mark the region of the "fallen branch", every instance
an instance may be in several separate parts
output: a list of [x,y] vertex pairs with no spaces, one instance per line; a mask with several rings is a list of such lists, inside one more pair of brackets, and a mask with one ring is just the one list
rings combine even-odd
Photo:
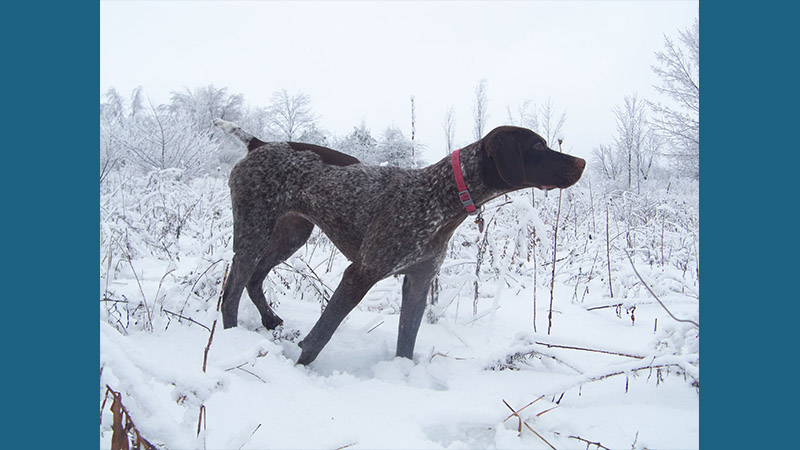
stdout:
[[605,350],[588,348],[571,346],[562,345],[556,344],[552,344],[539,341],[535,341],[535,344],[541,345],[545,346],[549,348],[558,348],[575,350],[593,352],[607,354],[632,358],[639,359],[643,359],[647,356],[628,354],[624,353]]
[[653,296],[667,313],[671,317],[675,320],[679,322],[686,323],[690,323],[699,329],[699,325],[698,323],[688,319],[680,319],[674,316],[664,304],[652,290],[649,286],[644,280],[638,272],[627,249],[625,249],[625,253],[635,273],[641,282],[652,296]]
[[574,387],[589,383],[606,379],[615,376],[637,372],[644,370],[661,369],[672,367],[678,368],[691,378],[694,386],[699,387],[699,373],[696,367],[692,366],[688,361],[677,356],[668,355],[660,357],[654,357],[648,362],[640,360],[619,365],[606,372],[600,371],[584,375],[571,383],[555,387],[550,393],[563,392]]

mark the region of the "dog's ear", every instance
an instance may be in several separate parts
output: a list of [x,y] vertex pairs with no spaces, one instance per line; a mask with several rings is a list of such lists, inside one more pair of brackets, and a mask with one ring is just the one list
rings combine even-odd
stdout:
[[522,187],[525,179],[525,171],[524,167],[522,137],[516,132],[509,130],[503,130],[491,133],[486,137],[485,148],[488,156],[494,163],[500,176],[506,183],[515,188]]

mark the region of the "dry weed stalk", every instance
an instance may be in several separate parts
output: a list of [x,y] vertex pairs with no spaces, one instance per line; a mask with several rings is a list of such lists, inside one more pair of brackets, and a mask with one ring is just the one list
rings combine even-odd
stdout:
[[155,446],[141,436],[132,419],[129,413],[122,403],[121,393],[115,391],[106,384],[107,391],[100,410],[104,409],[107,398],[110,394],[112,398],[111,411],[113,416],[112,429],[111,450],[129,450],[131,443],[134,449],[156,450]]
[[137,274],[130,258],[130,254],[126,254],[126,259],[133,273],[141,294],[142,296],[142,300],[146,313],[145,331],[153,331],[153,327],[152,318],[149,306],[148,306],[141,282]]
[[561,202],[563,190],[559,190],[558,204],[557,209],[556,221],[554,229],[553,248],[553,252],[552,269],[550,291],[550,300],[548,316],[548,329],[547,334],[550,335],[552,326],[554,292],[554,288],[556,268],[557,244],[559,220],[560,220],[561,206]]
[[613,289],[611,275],[610,245],[609,232],[609,216],[608,205],[606,202],[606,243],[607,257],[608,279],[610,293],[610,297],[613,298]]
[[[189,290],[189,293],[183,305],[179,314],[182,315],[185,308],[186,307],[191,296],[194,291],[197,284],[208,271],[217,264],[223,260],[219,259],[212,263],[199,275]],[[224,285],[225,278],[223,278],[223,283]],[[227,272],[227,267],[226,270]]]
[[[207,345],[204,351],[203,365],[202,367],[203,373],[206,373],[207,365],[207,359],[213,339],[217,322],[216,316],[213,322]],[[218,302],[216,307],[217,317],[220,310],[223,294],[229,266],[227,263],[226,265],[218,298]],[[199,413],[197,429],[197,436],[201,435],[200,434],[202,424],[205,429],[206,408],[204,404],[201,404]]]
[[[507,417],[504,422],[515,416],[518,420],[518,435],[521,436],[523,424],[527,428],[550,447],[554,450],[556,450],[556,448],[530,426],[527,422],[523,420],[519,414],[521,412],[538,401],[545,397],[542,395],[535,400],[526,405],[518,410],[516,410],[512,407],[503,399],[503,403],[512,411],[512,414]],[[537,414],[537,418],[538,417],[554,409],[555,407],[541,412]]]
[[248,438],[239,448],[239,450],[241,450],[244,446],[255,433],[259,430],[262,425],[260,422],[255,428]]

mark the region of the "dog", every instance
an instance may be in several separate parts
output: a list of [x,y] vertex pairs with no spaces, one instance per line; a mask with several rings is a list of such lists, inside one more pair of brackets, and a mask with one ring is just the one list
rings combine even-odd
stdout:
[[299,344],[302,350],[297,363],[306,365],[314,361],[347,314],[356,306],[375,283],[391,275],[404,275],[396,355],[412,359],[417,334],[425,308],[427,291],[445,256],[448,243],[456,228],[470,215],[479,214],[482,205],[503,194],[525,188],[551,189],[572,187],[580,178],[585,168],[585,160],[550,149],[542,137],[528,129],[509,126],[496,127],[483,138],[422,169],[363,165],[355,158],[325,147],[295,142],[263,142],[230,122],[215,118],[214,125],[239,139],[247,148],[248,154],[233,167],[229,179],[234,223],[233,260],[224,288],[221,308],[224,328],[237,327],[239,301],[245,288],[260,313],[262,324],[270,330],[283,323],[267,302],[261,285],[271,269],[289,257],[307,241],[316,224],[350,262],[321,316],[308,334]]

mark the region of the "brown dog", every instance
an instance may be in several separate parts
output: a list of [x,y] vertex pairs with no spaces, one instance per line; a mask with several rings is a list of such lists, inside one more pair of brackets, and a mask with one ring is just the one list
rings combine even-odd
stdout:
[[244,287],[261,314],[263,325],[271,330],[283,322],[267,304],[261,285],[269,271],[302,247],[316,224],[351,262],[317,323],[301,343],[302,351],[298,364],[309,364],[314,360],[342,321],[375,283],[391,275],[403,274],[402,301],[396,355],[412,359],[416,337],[425,307],[428,287],[444,258],[448,242],[456,228],[471,214],[477,213],[481,205],[502,194],[524,188],[552,189],[569,187],[578,181],[585,167],[585,161],[550,149],[543,138],[528,129],[506,126],[495,128],[483,138],[435,164],[420,170],[362,165],[357,159],[324,147],[290,142],[264,143],[230,122],[216,119],[213,124],[240,139],[248,148],[248,154],[232,170],[229,181],[234,217],[234,259],[224,290],[222,307],[224,328],[236,327],[239,301]]

